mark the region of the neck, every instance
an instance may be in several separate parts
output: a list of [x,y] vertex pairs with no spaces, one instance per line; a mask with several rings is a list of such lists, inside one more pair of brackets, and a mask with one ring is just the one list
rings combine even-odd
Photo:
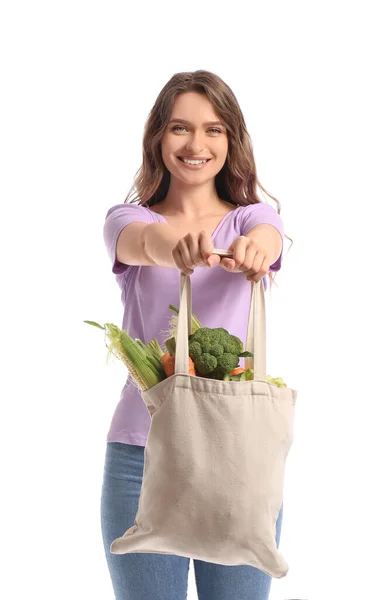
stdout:
[[223,200],[218,196],[214,183],[214,179],[200,186],[196,185],[187,185],[180,181],[172,177],[167,194],[162,202],[163,210],[173,215],[178,215],[190,219],[199,218],[206,215],[223,211],[227,207],[231,207],[230,203]]

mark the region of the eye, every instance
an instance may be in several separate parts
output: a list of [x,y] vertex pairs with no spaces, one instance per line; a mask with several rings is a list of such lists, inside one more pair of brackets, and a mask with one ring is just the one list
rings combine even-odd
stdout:
[[[178,130],[181,129],[186,129],[186,127],[181,125],[180,126],[176,126],[172,127],[172,131]],[[220,134],[222,133],[221,130],[214,128],[212,128],[207,131],[213,131]]]

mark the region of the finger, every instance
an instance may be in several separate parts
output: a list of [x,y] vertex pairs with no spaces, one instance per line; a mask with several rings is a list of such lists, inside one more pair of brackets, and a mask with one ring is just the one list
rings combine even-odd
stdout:
[[200,234],[189,234],[186,238],[186,243],[188,250],[190,258],[190,262],[187,263],[187,266],[192,268],[203,265],[205,263],[205,259],[202,254],[200,244]]
[[254,268],[255,261],[260,259],[260,265],[264,257],[262,257],[256,245],[252,241],[245,250],[245,256],[243,261],[240,267],[243,272],[247,271]]
[[195,268],[197,266],[195,262],[192,257],[191,251],[189,247],[187,248],[185,247],[181,249],[182,253],[182,259],[184,263],[185,267],[191,270]]
[[251,267],[243,271],[243,274],[247,277],[253,276],[259,273],[260,270],[264,259],[261,255],[256,255]]
[[[230,267],[225,264],[226,265],[222,264],[220,265],[227,271],[233,273],[241,273],[243,272],[241,268],[240,270],[240,267],[234,263],[233,259],[229,259],[232,261],[233,261],[233,266],[231,263]],[[228,258],[227,260],[229,260]],[[223,261],[221,262],[223,263]]]
[[228,270],[233,270],[236,266],[236,264],[234,260],[230,258],[222,258],[221,262],[221,266]]
[[211,254],[207,260],[206,259],[206,264],[211,267],[216,265],[221,264],[221,258],[220,256],[215,254]]
[[199,235],[198,241],[200,249],[200,253],[204,262],[205,263],[212,254],[214,248],[213,241],[208,231],[202,230]]
[[[183,239],[184,244],[182,246],[187,266],[191,268],[204,265],[207,256],[210,256],[212,250],[210,247],[211,239],[208,240],[208,234],[204,231],[197,233],[188,233]],[[201,249],[204,244],[204,251]]]
[[183,240],[180,240],[175,250],[175,261],[179,269],[183,271],[184,273],[189,275],[193,273],[193,265],[191,260],[190,253]]
[[257,265],[261,266],[256,266],[248,271],[242,274],[250,281],[255,281],[255,282],[260,280],[269,272],[270,264],[268,257],[265,257],[261,264],[258,260]]
[[181,270],[183,267],[180,253],[177,246],[172,250],[172,254],[176,267]]
[[246,248],[248,243],[249,239],[244,236],[240,236],[233,242],[232,247],[233,257],[232,257],[235,262],[236,266],[242,265],[245,259]]

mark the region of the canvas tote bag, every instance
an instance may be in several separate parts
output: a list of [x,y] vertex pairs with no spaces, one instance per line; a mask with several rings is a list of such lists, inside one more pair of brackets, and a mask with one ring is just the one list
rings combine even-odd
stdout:
[[152,420],[145,449],[143,477],[138,509],[134,523],[126,532],[111,543],[111,554],[140,553],[155,553],[177,555],[225,565],[251,565],[276,578],[287,575],[288,565],[276,546],[276,523],[283,499],[285,461],[293,439],[293,421],[297,392],[287,387],[280,387],[266,382],[266,329],[264,288],[262,281],[252,283],[246,349],[254,353],[254,358],[245,358],[245,368],[254,368],[254,381],[224,381],[188,375],[188,336],[191,332],[192,301],[190,276],[180,273],[180,307],[177,327],[175,373],[142,394]]

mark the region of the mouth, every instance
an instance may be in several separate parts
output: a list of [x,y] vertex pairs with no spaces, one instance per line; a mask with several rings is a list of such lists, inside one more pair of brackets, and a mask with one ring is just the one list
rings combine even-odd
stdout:
[[209,163],[211,159],[189,159],[192,160],[203,160],[204,162],[191,163],[185,162],[183,157],[177,157],[185,168],[191,170],[198,170],[202,169]]
[[205,160],[207,162],[211,160],[211,159],[206,158],[194,159],[190,159],[187,157],[178,156],[177,158],[181,161],[184,162],[184,159],[191,160],[200,160],[198,161]]

